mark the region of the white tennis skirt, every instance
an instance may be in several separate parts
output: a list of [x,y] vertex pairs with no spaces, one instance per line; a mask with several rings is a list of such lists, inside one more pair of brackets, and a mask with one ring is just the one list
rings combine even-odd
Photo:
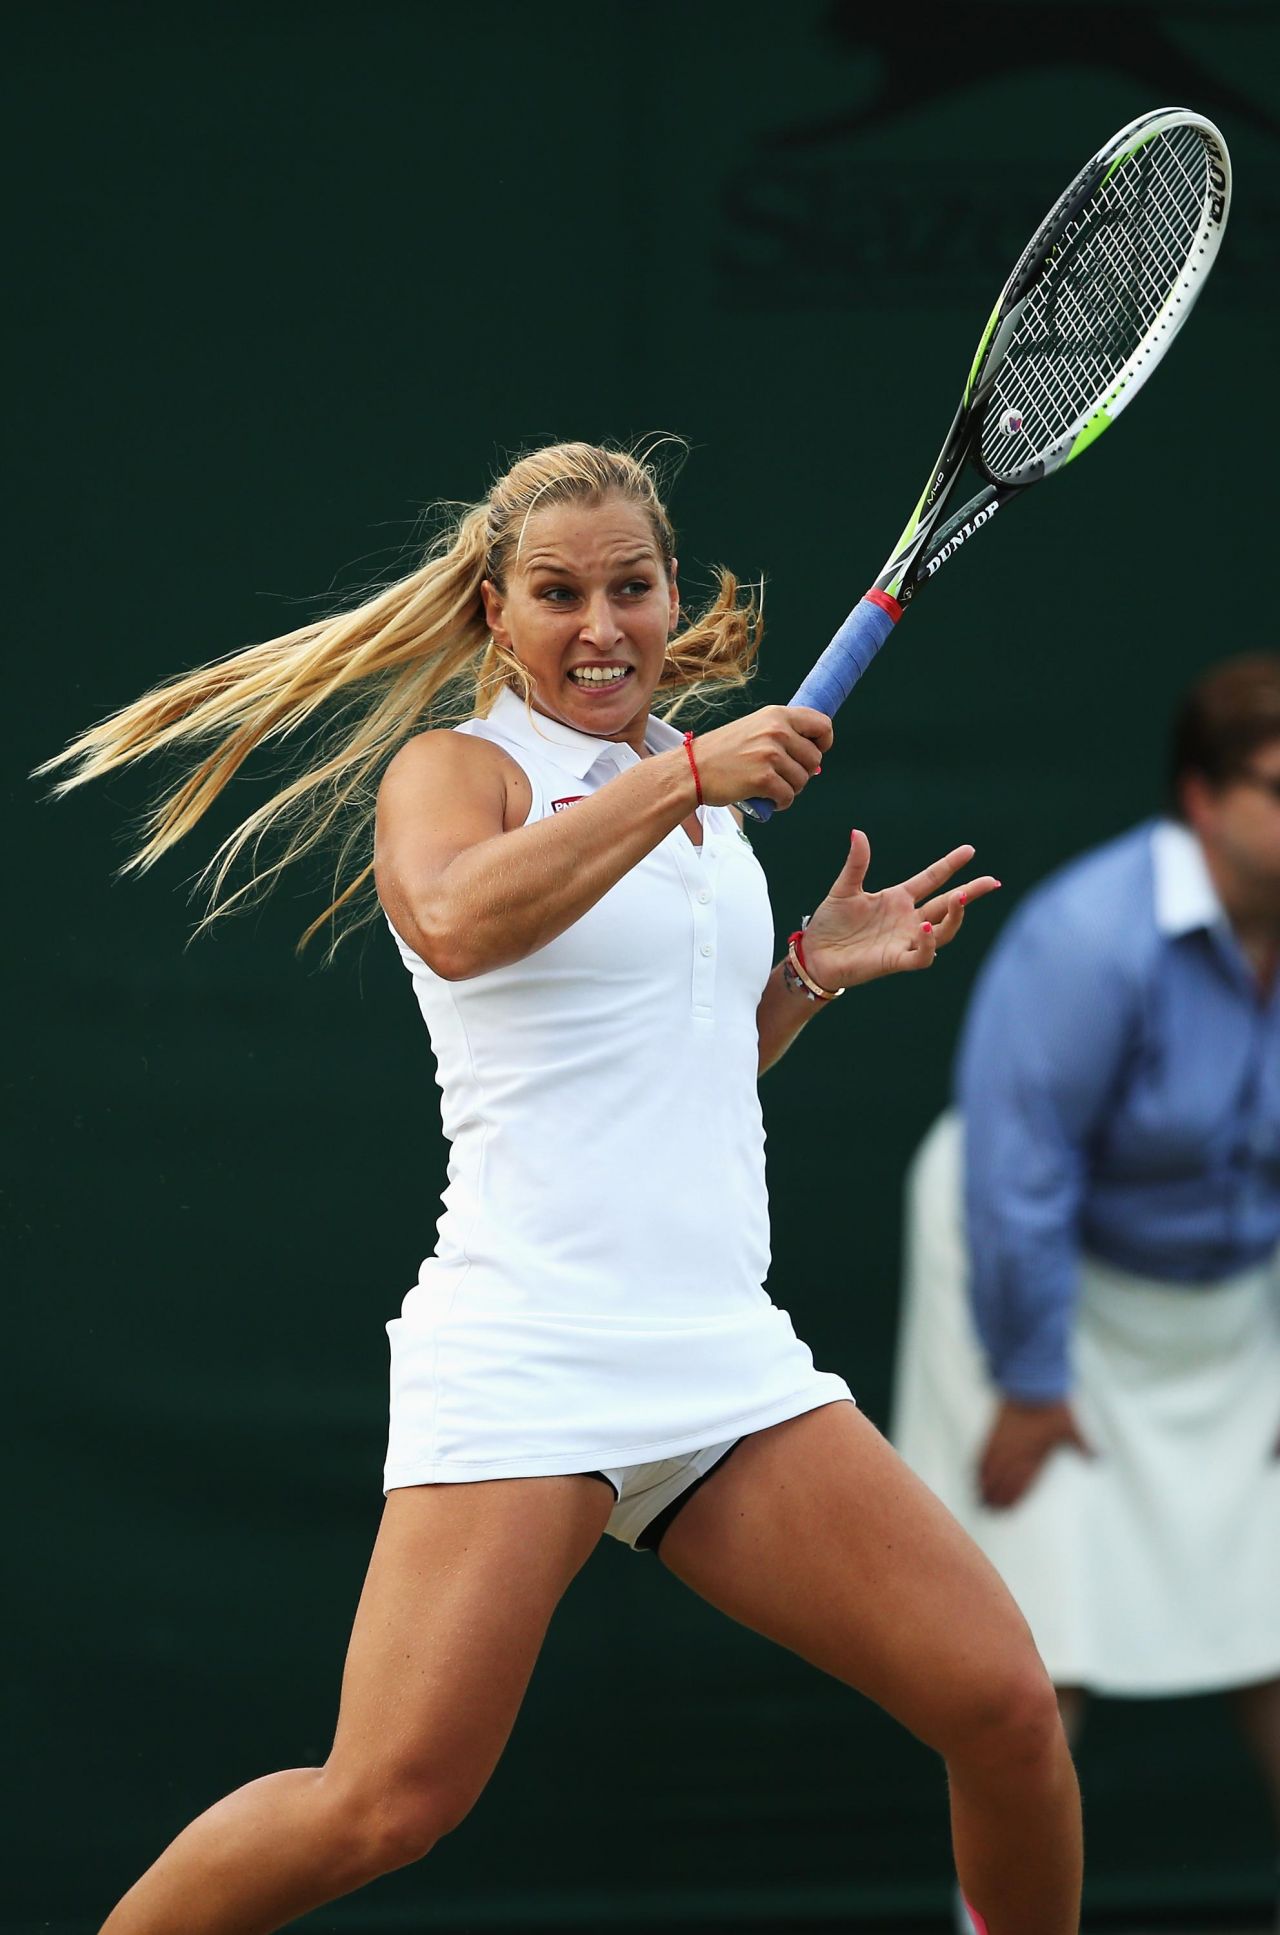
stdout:
[[961,1202],[961,1124],[950,1114],[936,1123],[917,1156],[908,1185],[905,1289],[891,1437],[906,1460],[937,1493],[1000,1571],[1025,1615],[1054,1683],[1116,1695],[1183,1694],[1244,1686],[1280,1675],[1280,1271],[1264,1265],[1214,1285],[1184,1287],[1133,1276],[1084,1258],[1073,1344],[1073,1406],[1094,1458],[1060,1447],[1019,1505],[999,1512],[981,1505],[975,1470],[997,1403],[970,1315]]
[[391,1346],[390,1420],[384,1487],[612,1470],[674,1459],[755,1432],[837,1400],[852,1398],[843,1377],[816,1369],[809,1349],[796,1335],[788,1315],[763,1295],[746,1301],[741,1315],[647,1327],[632,1318],[475,1309],[433,1278],[409,1291],[399,1317],[387,1325]]

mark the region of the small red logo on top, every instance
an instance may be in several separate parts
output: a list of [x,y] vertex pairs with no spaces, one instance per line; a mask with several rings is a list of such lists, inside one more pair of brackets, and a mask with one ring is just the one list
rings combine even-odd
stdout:
[[553,811],[559,812],[582,799],[586,795],[577,795],[553,799],[551,803]]

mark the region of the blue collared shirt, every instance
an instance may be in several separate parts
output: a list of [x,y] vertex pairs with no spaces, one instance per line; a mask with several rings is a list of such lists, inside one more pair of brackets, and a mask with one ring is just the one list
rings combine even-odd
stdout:
[[1163,821],[1144,825],[1071,863],[1032,893],[1010,920],[981,973],[962,1036],[957,1082],[966,1138],[966,1200],[975,1318],[997,1383],[1012,1397],[1035,1401],[1061,1397],[1069,1386],[1068,1346],[1080,1251],[1125,1270],[1195,1288],[1263,1260],[1280,1243],[1280,994],[1264,998],[1216,897],[1199,843],[1186,827]]

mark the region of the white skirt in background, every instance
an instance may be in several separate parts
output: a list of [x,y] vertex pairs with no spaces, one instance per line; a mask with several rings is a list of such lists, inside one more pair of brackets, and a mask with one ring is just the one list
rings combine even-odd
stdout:
[[960,1120],[947,1114],[934,1125],[917,1156],[908,1182],[905,1283],[891,1437],[906,1460],[935,1491],[1000,1571],[1025,1615],[1054,1683],[1120,1696],[1214,1692],[1280,1675],[1280,1271],[1264,1265],[1212,1286],[1177,1286],[1129,1275],[1093,1259],[1083,1259],[1073,1345],[1072,1405],[1094,1458],[1060,1447],[1020,1504],[1002,1512],[983,1507],[976,1491],[975,1468],[999,1400],[979,1347],[969,1308],[962,1203]]

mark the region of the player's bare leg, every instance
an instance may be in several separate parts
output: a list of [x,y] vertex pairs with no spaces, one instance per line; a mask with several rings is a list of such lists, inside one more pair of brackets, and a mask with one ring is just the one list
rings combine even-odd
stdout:
[[1054,1693],[1024,1621],[998,1576],[947,1512],[853,1405],[838,1402],[752,1436],[710,1477],[670,1527],[660,1549],[665,1564],[710,1602],[869,1696],[945,1757],[949,1775],[953,1840],[961,1886],[992,1935],[1077,1935],[1082,1855],[1078,1788]]
[[[1058,1707],[1068,1747],[1074,1757],[1084,1723],[1089,1697],[1083,1688],[1059,1686],[1055,1688]],[[958,1935],[981,1935],[981,1931],[970,1912],[958,1882],[954,1892],[954,1929]]]
[[294,1918],[420,1856],[463,1818],[483,1788],[507,1741],[552,1611],[596,1543],[614,1502],[610,1489],[596,1478],[568,1477],[438,1485],[393,1491],[389,1496],[352,1633],[335,1742],[326,1766],[272,1773],[226,1797],[186,1828],[110,1914],[101,1935],[266,1935]]

